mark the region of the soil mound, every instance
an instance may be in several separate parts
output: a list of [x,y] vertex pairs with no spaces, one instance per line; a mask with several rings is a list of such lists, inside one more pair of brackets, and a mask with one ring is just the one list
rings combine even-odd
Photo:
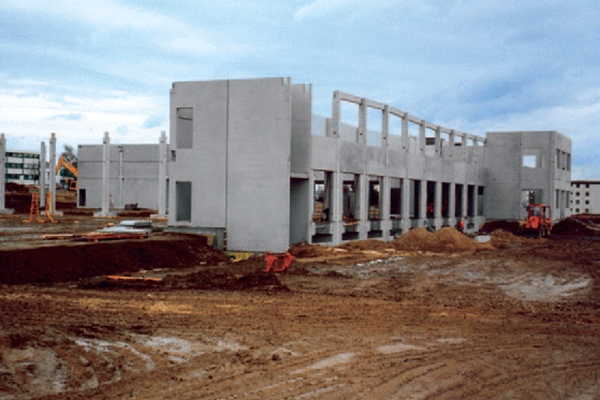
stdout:
[[578,219],[574,218],[568,218],[561,221],[554,225],[552,231],[552,235],[569,236],[581,237],[582,236],[600,236],[600,230],[596,229],[588,224]]
[[366,250],[377,251],[381,251],[391,249],[395,249],[395,247],[392,243],[379,240],[375,239],[371,239],[367,240],[357,240],[348,242],[341,245],[339,247],[344,249],[351,250],[357,250],[361,251]]
[[0,251],[0,284],[19,284],[40,283],[44,284],[73,281],[96,276],[138,271],[142,269],[171,268],[187,268],[202,265],[216,265],[229,262],[229,258],[223,253],[206,245],[206,238],[201,236],[164,234],[145,239],[87,244],[51,246],[37,248]]
[[462,234],[452,227],[445,227],[433,234],[422,228],[417,228],[412,230],[393,241],[394,246],[399,250],[408,251],[424,251],[445,253],[446,252],[469,252],[492,247],[489,245],[479,243],[468,237]]
[[492,242],[512,243],[521,241],[521,238],[520,238],[512,233],[501,229],[495,229],[491,234]]
[[207,269],[183,277],[179,276],[168,276],[164,281],[169,288],[178,289],[222,290],[235,291],[260,290],[286,292],[291,290],[288,287],[281,283],[275,274],[263,272],[253,272],[240,276],[236,275],[234,267],[229,267],[226,269]]
[[520,232],[520,225],[519,221],[494,220],[496,221],[488,221],[480,228],[479,233],[484,234],[488,234],[493,232],[497,230],[501,230],[516,235]]
[[318,245],[314,245],[303,243],[292,246],[288,251],[292,255],[297,258],[312,258],[321,257],[327,255],[331,253],[330,249],[326,247]]

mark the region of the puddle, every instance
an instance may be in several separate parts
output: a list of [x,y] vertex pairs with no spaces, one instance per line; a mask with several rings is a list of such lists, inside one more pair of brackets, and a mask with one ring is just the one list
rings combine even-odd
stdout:
[[439,338],[435,340],[439,343],[448,344],[460,344],[466,341],[466,339],[462,338]]
[[318,370],[333,367],[338,365],[347,363],[354,358],[355,353],[349,352],[350,353],[345,353],[330,357],[322,360],[310,366],[296,370],[292,372],[294,374],[303,373],[310,370]]
[[573,296],[590,286],[591,282],[590,278],[581,277],[570,280],[565,278],[555,277],[551,275],[541,276],[525,275],[522,279],[512,283],[499,286],[507,295],[521,300],[536,301],[556,301]]
[[376,349],[381,353],[384,354],[393,354],[411,350],[421,350],[425,349],[422,347],[408,344],[400,343],[396,343],[398,344],[386,345],[382,346]]

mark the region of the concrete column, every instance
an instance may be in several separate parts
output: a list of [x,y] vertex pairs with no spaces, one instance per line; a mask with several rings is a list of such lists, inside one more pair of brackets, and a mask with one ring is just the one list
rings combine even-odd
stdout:
[[401,139],[402,147],[405,152],[409,152],[409,146],[408,119],[408,113],[404,113],[404,116],[402,117],[401,134]]
[[425,227],[424,223],[427,217],[427,180],[421,178],[419,188],[420,195],[419,196],[419,205],[418,226],[421,227]]
[[390,179],[388,176],[384,176],[380,182],[380,196],[384,196],[380,200],[380,221],[382,233],[382,238],[385,242],[389,240],[389,232],[391,228],[390,211],[390,197],[391,193],[390,186]]
[[462,161],[466,161],[467,159],[467,135],[465,134],[463,134],[461,144],[461,157]]
[[441,128],[438,126],[435,131],[435,147],[436,155],[441,156],[442,152],[441,139]]
[[166,218],[166,199],[167,191],[166,193],[167,169],[167,146],[166,142],[167,140],[165,131],[161,131],[161,136],[159,140],[159,171],[158,194],[158,217],[162,218]]
[[[451,130],[449,134],[449,139],[448,154],[451,159],[454,157],[455,151],[454,153],[456,135],[454,130]],[[450,216],[453,216],[453,212],[452,215]]]
[[451,226],[455,226],[456,222],[455,212],[456,202],[456,184],[454,183],[450,183],[449,188],[449,194],[448,215],[449,219],[448,220],[448,224]]
[[367,233],[370,227],[370,223],[368,219],[368,214],[369,210],[368,203],[368,176],[363,174],[358,175],[356,199],[358,209],[356,218],[357,217],[359,221],[359,239],[363,240],[367,239]]
[[52,210],[56,210],[56,156],[56,134],[52,132],[49,144],[49,190],[51,194],[51,205],[46,204],[46,207],[51,206]]
[[340,137],[341,110],[341,102],[340,98],[339,91],[334,91],[332,101],[332,107],[331,130],[331,135],[334,137]]
[[386,148],[388,147],[389,125],[389,106],[385,104],[382,114],[382,147]]
[[436,230],[441,228],[442,224],[442,181],[435,181],[435,193],[434,210],[435,226]]
[[337,245],[341,243],[341,235],[343,231],[343,226],[342,211],[341,207],[342,203],[342,175],[339,170],[332,173],[331,195],[330,214],[331,233],[333,238],[332,243],[333,245]]
[[420,154],[424,154],[425,148],[425,135],[426,125],[425,127],[426,121],[422,120],[419,126],[418,150],[419,155]]
[[[462,194],[461,215],[461,219],[464,219],[465,216],[467,216],[468,206],[468,185],[467,183],[463,183],[462,188]],[[468,222],[469,221],[465,220],[465,227]]]
[[410,188],[411,180],[408,178],[402,178],[402,210],[401,208],[402,228],[404,234],[411,228],[410,211]]
[[42,141],[40,145],[40,174],[39,178],[40,190],[40,194],[39,203],[40,207],[45,207],[46,195],[46,149],[45,142]]
[[5,206],[6,181],[6,140],[3,132],[0,136],[0,213],[6,213]]
[[358,132],[357,143],[363,144],[367,142],[367,100],[363,98],[359,106],[359,113]]
[[103,153],[102,194],[102,203],[101,216],[106,216],[110,215],[110,151],[110,140],[109,133],[107,130],[104,134],[103,145]]
[[122,209],[124,208],[124,195],[123,191],[124,181],[123,160],[123,148],[124,147],[120,146],[118,147],[119,151],[119,196],[117,208]]

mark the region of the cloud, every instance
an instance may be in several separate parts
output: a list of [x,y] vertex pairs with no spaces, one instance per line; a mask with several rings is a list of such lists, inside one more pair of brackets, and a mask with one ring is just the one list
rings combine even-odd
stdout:
[[354,3],[354,0],[317,0],[307,5],[302,7],[295,12],[294,18],[299,21],[303,20],[307,18],[316,17],[321,17],[328,14],[333,11],[341,8],[345,8]]
[[79,121],[83,119],[83,115],[80,113],[70,113],[68,114],[61,114],[57,115],[47,118],[47,120],[58,120],[75,121]]
[[82,23],[92,27],[96,30],[95,36],[101,38],[105,32],[116,31],[126,31],[139,32],[165,50],[176,52],[190,52],[196,54],[204,54],[214,51],[218,47],[208,41],[209,35],[204,32],[197,26],[191,25],[179,19],[143,8],[127,5],[115,0],[92,0],[83,2],[76,0],[63,0],[59,3],[40,0],[21,1],[17,0],[4,0],[2,6],[26,13],[36,12],[51,17]]
[[145,128],[149,129],[158,127],[166,123],[166,118],[163,116],[152,116],[147,119],[146,120],[142,126]]

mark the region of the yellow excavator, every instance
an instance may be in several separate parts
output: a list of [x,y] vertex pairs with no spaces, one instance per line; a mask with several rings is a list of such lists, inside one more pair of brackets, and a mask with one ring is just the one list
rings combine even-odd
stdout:
[[66,188],[70,191],[77,191],[77,183],[78,173],[77,168],[72,165],[71,163],[62,156],[61,155],[57,164],[55,172],[57,176],[62,167],[66,168],[76,179],[72,179],[68,178],[65,180],[67,184]]

